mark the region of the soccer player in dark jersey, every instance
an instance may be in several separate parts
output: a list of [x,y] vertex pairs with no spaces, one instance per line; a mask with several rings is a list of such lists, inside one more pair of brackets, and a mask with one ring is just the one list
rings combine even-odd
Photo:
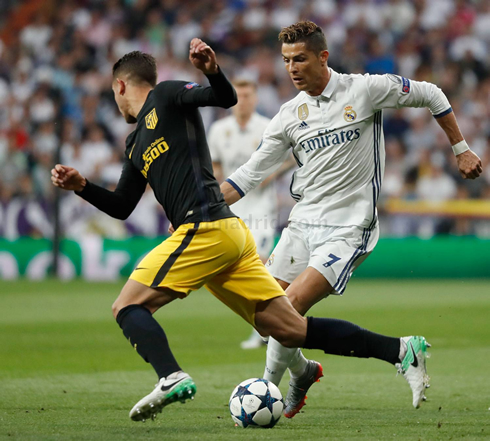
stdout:
[[[400,362],[400,339],[376,334],[351,323],[333,319],[302,317],[293,307],[279,284],[269,274],[258,257],[252,235],[243,222],[232,213],[226,204],[213,175],[211,160],[198,107],[203,106],[231,107],[236,103],[236,92],[218,67],[214,51],[197,37],[191,41],[189,58],[193,65],[207,76],[211,87],[202,87],[193,82],[167,81],[157,84],[155,59],[148,54],[133,52],[122,57],[113,67],[113,89],[116,102],[127,123],[136,123],[136,128],[127,138],[123,170],[115,191],[111,192],[90,182],[75,169],[58,163],[53,169],[51,180],[55,186],[72,191],[111,216],[124,220],[130,215],[149,183],[175,229],[172,235],[149,253],[135,269],[113,305],[113,314],[127,339],[145,361],[150,363],[160,379],[154,390],[138,402],[129,413],[135,422],[153,418],[168,404],[192,398],[196,392],[195,382],[181,368],[173,356],[165,332],[152,316],[159,308],[204,286],[220,300],[255,327],[264,336],[272,336],[284,346],[320,349],[329,354],[377,358],[393,364]],[[425,365],[425,357],[418,360]]]

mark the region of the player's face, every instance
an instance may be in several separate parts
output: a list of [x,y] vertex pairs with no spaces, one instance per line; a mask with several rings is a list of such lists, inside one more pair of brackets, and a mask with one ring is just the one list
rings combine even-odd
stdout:
[[308,49],[305,42],[300,42],[289,44],[284,43],[282,46],[282,54],[286,69],[295,87],[299,90],[304,91],[310,95],[315,96],[320,95],[326,85],[325,81],[327,68],[328,51],[323,51],[318,54]]
[[236,89],[238,103],[232,108],[234,114],[240,116],[250,116],[255,110],[257,103],[257,95],[255,87],[246,85],[248,86],[237,86]]
[[126,84],[119,79],[115,79],[112,85],[112,89],[114,93],[114,97],[119,110],[122,115],[128,124],[132,124],[137,122],[136,118],[129,114],[129,105],[127,100],[125,97]]

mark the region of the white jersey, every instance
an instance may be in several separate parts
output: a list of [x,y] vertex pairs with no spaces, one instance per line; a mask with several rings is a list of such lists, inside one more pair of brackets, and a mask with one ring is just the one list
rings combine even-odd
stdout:
[[[244,129],[240,127],[233,115],[217,121],[211,126],[207,137],[212,160],[221,164],[224,176],[228,176],[238,168],[248,161],[261,142],[264,132],[271,120],[254,112]],[[244,220],[251,229],[266,227],[264,218],[268,218],[266,224],[274,224],[277,206],[277,198],[275,185],[271,184],[264,189],[258,188],[249,194],[247,198],[239,201],[232,206],[232,211]]]
[[279,167],[286,158],[291,147],[299,168],[294,173],[290,187],[291,195],[297,202],[290,214],[289,220],[313,225],[336,226],[357,226],[371,229],[377,222],[376,204],[384,170],[384,139],[382,129],[382,108],[428,107],[435,117],[440,117],[452,111],[447,99],[440,89],[431,83],[413,81],[396,75],[340,74],[330,69],[331,77],[325,89],[320,96],[312,97],[301,91],[296,97],[283,105],[266,130],[260,147],[247,162],[229,177],[228,181],[243,196]]

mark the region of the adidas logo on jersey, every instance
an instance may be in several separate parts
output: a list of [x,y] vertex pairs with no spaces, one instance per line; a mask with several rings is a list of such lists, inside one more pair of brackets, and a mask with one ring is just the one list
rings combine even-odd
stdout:
[[309,128],[308,124],[304,121],[301,121],[303,122],[299,125],[298,129],[300,130],[303,130]]

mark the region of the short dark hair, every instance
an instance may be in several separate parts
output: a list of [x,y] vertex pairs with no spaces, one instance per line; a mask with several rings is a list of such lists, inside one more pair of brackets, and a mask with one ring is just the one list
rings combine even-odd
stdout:
[[151,87],[155,87],[157,80],[156,62],[154,57],[148,54],[138,51],[132,51],[134,52],[127,53],[116,62],[113,67],[113,79],[119,76],[127,75],[129,80],[133,81],[139,84],[144,83],[148,83]]
[[278,38],[282,43],[289,44],[300,42],[306,43],[306,48],[318,54],[320,52],[328,49],[325,35],[320,27],[311,21],[306,21],[301,21],[284,28],[280,31]]

